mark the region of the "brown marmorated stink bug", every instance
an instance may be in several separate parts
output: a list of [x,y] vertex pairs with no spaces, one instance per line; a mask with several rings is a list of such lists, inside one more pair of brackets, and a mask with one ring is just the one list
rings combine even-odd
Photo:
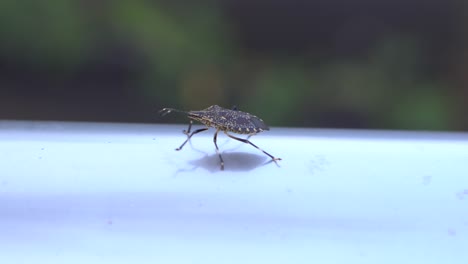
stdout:
[[[187,130],[183,130],[183,132],[187,137],[180,147],[176,148],[177,151],[181,150],[194,134],[205,131],[212,127],[216,129],[213,140],[216,148],[216,152],[220,158],[221,170],[224,170],[224,162],[219,150],[217,143],[217,135],[219,131],[223,131],[230,138],[249,144],[258,149],[271,158],[275,162],[282,159],[275,157],[258,147],[247,139],[239,138],[229,134],[228,132],[230,132],[249,135],[249,137],[256,134],[269,129],[269,128],[263,121],[263,120],[251,114],[240,111],[239,112],[235,106],[232,110],[221,107],[217,105],[214,105],[199,111],[184,111],[171,108],[164,108],[158,112],[163,116],[172,112],[178,112],[186,114],[191,119]],[[191,129],[193,123],[192,119],[201,122],[208,127],[198,129],[192,132]]]

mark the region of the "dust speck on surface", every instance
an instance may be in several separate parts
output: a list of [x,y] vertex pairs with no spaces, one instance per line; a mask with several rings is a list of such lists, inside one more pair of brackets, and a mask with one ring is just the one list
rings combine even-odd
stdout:
[[450,228],[447,230],[447,234],[450,236],[456,236],[457,233],[455,229]]
[[466,198],[468,198],[468,189],[463,189],[465,190],[462,190],[456,193],[455,195],[458,199],[463,200]]
[[422,179],[422,184],[427,186],[428,185],[430,184],[432,180],[432,176],[426,175],[427,176],[423,176]]
[[310,161],[308,165],[310,172],[313,174],[317,172],[319,172],[324,171],[329,164],[328,160],[323,156],[321,155],[316,155],[315,158]]

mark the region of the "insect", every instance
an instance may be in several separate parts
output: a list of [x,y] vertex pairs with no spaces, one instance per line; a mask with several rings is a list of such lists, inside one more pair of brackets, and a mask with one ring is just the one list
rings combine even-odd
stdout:
[[[266,130],[270,129],[263,121],[263,120],[251,114],[237,110],[237,108],[229,109],[223,108],[217,105],[214,105],[199,111],[184,111],[171,108],[164,108],[158,112],[163,116],[173,112],[177,112],[185,114],[191,119],[187,130],[183,130],[183,132],[187,137],[180,147],[176,148],[176,151],[181,150],[185,144],[189,141],[192,136],[196,134],[207,130],[211,127],[215,127],[216,131],[213,138],[214,144],[221,163],[221,170],[224,170],[224,162],[219,150],[217,143],[217,138],[218,132],[222,131],[229,137],[244,143],[249,144],[258,149],[271,158],[275,162],[282,159],[273,156],[260,148],[248,140],[251,136]],[[203,123],[207,127],[191,131],[193,120]],[[227,133],[229,132],[249,135],[248,139],[239,138]]]

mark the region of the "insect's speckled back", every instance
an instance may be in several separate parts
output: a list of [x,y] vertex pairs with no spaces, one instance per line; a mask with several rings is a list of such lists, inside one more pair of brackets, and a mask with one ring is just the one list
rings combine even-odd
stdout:
[[234,133],[245,134],[255,134],[261,132],[265,130],[269,130],[269,127],[264,123],[262,119],[248,113],[236,110],[232,110],[213,105],[203,110],[197,111],[190,111],[188,115],[189,118],[196,120],[210,127],[214,127],[223,131],[229,131]]

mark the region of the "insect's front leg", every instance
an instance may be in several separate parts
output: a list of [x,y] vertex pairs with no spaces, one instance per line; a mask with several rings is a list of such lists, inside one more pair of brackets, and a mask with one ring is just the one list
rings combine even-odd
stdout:
[[208,130],[208,127],[203,128],[199,129],[196,130],[191,133],[190,134],[192,123],[193,123],[191,120],[188,129],[189,130],[183,130],[183,132],[186,136],[187,134],[187,139],[183,142],[181,146],[175,149],[177,151],[181,150],[183,147],[190,139],[193,135],[198,133],[201,132]]
[[191,119],[187,130],[183,130],[182,132],[186,135],[189,136],[193,122]]

